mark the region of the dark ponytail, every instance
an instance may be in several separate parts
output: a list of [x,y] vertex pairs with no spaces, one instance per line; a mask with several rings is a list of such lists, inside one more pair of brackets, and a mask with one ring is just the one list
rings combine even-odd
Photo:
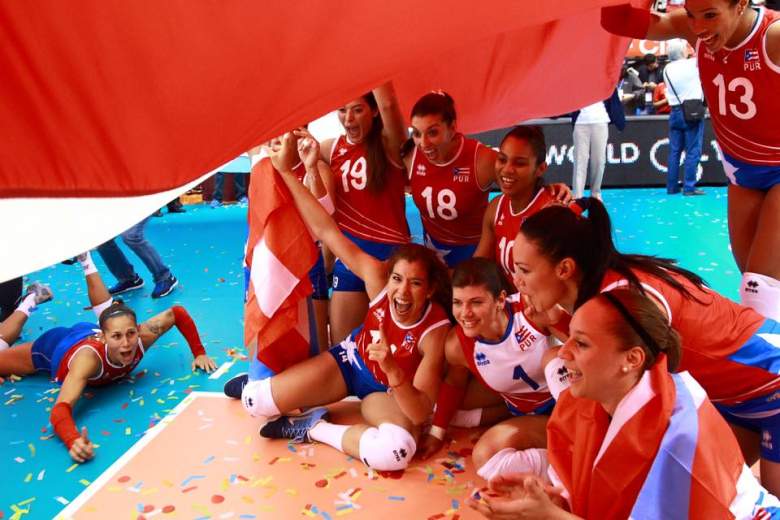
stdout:
[[538,248],[542,254],[555,264],[567,257],[574,260],[582,274],[575,309],[598,293],[604,277],[608,270],[614,270],[629,281],[630,286],[645,294],[644,290],[632,269],[640,270],[665,282],[681,293],[685,298],[700,301],[691,294],[685,286],[673,277],[670,273],[680,274],[700,289],[706,284],[698,275],[677,266],[673,260],[643,255],[624,254],[617,251],[612,239],[611,222],[605,206],[598,199],[588,198],[576,201],[587,213],[587,218],[563,206],[552,206],[544,209],[530,217],[522,224],[520,232]]
[[389,165],[384,145],[382,132],[383,128],[383,124],[381,116],[378,111],[378,105],[373,93],[370,92],[361,97],[369,106],[372,111],[376,111],[376,116],[373,117],[371,129],[366,137],[367,182],[366,186],[368,191],[373,194],[377,194],[381,193],[386,185]]

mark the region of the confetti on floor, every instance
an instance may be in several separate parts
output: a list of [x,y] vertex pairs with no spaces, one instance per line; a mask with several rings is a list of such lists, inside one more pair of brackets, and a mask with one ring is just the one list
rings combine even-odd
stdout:
[[[262,439],[257,433],[257,422],[246,414],[239,401],[228,399],[220,394],[194,392],[178,407],[175,417],[158,427],[68,505],[62,515],[86,519],[113,516],[153,515],[167,507],[199,517],[222,518],[289,518],[302,515],[313,518],[332,519],[349,514],[385,518],[426,518],[439,514],[451,517],[472,491],[485,483],[475,474],[469,458],[461,455],[472,448],[473,432],[457,432],[455,441],[431,460],[415,463],[404,473],[371,472],[359,461],[322,444],[297,444],[292,454],[286,441]],[[332,408],[335,420],[353,422],[357,417],[355,403],[339,403]],[[193,437],[192,433],[207,418],[216,426]],[[138,490],[155,489],[149,500],[139,500]],[[250,435],[250,445],[234,440]],[[298,462],[304,458],[311,467],[304,470]],[[264,455],[256,461],[251,455],[256,452]],[[178,481],[174,487],[165,484]]]

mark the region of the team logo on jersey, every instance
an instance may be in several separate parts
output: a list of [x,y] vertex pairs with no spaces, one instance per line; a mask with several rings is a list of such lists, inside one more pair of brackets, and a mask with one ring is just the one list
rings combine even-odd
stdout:
[[535,340],[535,335],[526,326],[521,326],[520,330],[515,333],[515,337],[519,347],[521,351],[525,351],[532,345]]
[[710,51],[705,49],[704,56],[704,58],[713,61],[715,61],[715,57],[714,56]]
[[475,358],[477,366],[485,366],[490,364],[490,360],[487,357],[485,353],[481,352],[477,352],[475,355]]
[[373,311],[373,313],[377,320],[381,321],[380,322],[384,320],[385,314],[385,310],[382,308],[378,308]]
[[419,176],[425,176],[427,172],[427,167],[423,164],[418,164],[416,170],[416,174]]
[[765,430],[764,430],[762,434],[762,438],[761,443],[762,447],[768,450],[772,450],[773,448],[773,440],[772,435],[769,431]]
[[746,49],[744,52],[744,60],[743,69],[746,71],[753,71],[761,69],[760,64],[760,58],[759,53],[757,49]]
[[746,282],[746,287],[744,291],[752,293],[757,294],[760,292],[758,291],[759,283],[755,280],[751,279]]
[[468,182],[470,175],[471,170],[470,167],[454,167],[452,170],[454,180],[457,182]]
[[407,350],[411,350],[416,342],[416,338],[412,332],[407,332],[405,335],[400,348]]
[[339,156],[342,156],[347,153],[347,149],[344,147],[340,147],[337,152]]

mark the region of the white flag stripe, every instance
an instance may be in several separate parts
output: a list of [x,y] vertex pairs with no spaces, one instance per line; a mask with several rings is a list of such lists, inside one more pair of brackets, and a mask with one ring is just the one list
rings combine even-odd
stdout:
[[254,248],[251,270],[251,279],[261,312],[266,316],[273,316],[296,286],[299,281],[275,255],[267,246],[263,238]]

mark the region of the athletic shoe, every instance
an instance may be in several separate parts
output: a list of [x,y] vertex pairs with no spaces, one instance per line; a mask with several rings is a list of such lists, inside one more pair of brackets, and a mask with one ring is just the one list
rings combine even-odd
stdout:
[[243,389],[248,381],[248,373],[243,373],[235,376],[226,382],[223,388],[224,394],[229,397],[236,399],[240,399],[242,395]]
[[169,295],[178,284],[176,277],[171,274],[167,278],[156,283],[151,296],[156,299]]
[[327,419],[328,415],[328,410],[324,407],[313,408],[298,416],[282,416],[277,419],[267,423],[260,429],[260,435],[265,438],[282,439],[290,439],[295,443],[310,442],[308,434],[311,428],[321,421]]
[[157,209],[152,215],[154,217],[163,217],[163,213],[162,213],[161,209]]
[[697,196],[704,195],[707,193],[706,192],[700,189],[693,189],[695,190],[685,191],[683,193],[684,196]]
[[176,205],[178,206],[173,206],[168,208],[168,212],[169,214],[174,213],[185,213],[186,209],[182,206],[180,205]]
[[36,282],[29,285],[26,291],[26,295],[33,294],[35,295],[35,304],[38,305],[49,301],[53,299],[53,293],[50,287],[47,285]]
[[216,208],[222,206],[222,202],[216,199],[212,199],[210,203],[209,204],[211,208]]
[[144,286],[144,282],[137,273],[132,280],[121,281],[109,288],[109,292],[111,295],[115,295],[138,289]]

